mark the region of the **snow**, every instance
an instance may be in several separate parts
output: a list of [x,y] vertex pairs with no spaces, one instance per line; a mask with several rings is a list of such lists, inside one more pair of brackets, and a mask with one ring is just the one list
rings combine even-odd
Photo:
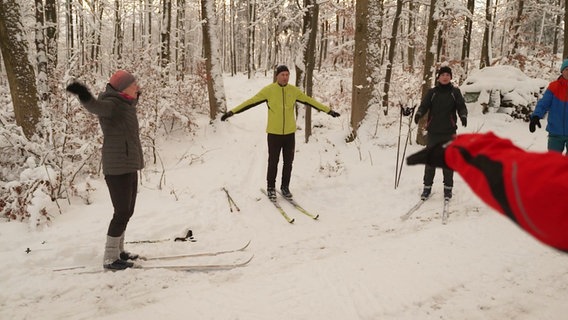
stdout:
[[[81,265],[101,267],[105,237],[112,210],[103,177],[94,177],[88,182],[93,189],[88,206],[80,199],[59,202],[62,214],[54,216],[49,226],[35,230],[26,223],[0,223],[0,259],[4,262],[0,274],[0,319],[361,319],[561,319],[568,311],[568,288],[567,255],[543,245],[477,199],[457,174],[448,225],[441,224],[442,194],[441,172],[437,171],[432,198],[407,222],[398,218],[417,202],[422,186],[423,166],[404,166],[399,187],[394,189],[399,117],[396,112],[386,117],[373,111],[359,131],[359,139],[349,144],[344,141],[349,131],[349,115],[343,108],[341,118],[333,118],[319,112],[314,113],[313,121],[318,124],[309,143],[304,143],[303,130],[298,131],[291,189],[297,201],[310,211],[321,215],[318,221],[311,220],[281,200],[282,206],[297,222],[288,225],[258,189],[265,187],[266,161],[266,105],[261,105],[221,122],[209,123],[204,114],[194,135],[166,137],[158,146],[163,166],[148,163],[141,180],[136,211],[126,231],[127,241],[175,238],[192,229],[197,242],[165,242],[157,244],[129,244],[126,249],[147,256],[212,251],[238,247],[252,239],[246,251],[219,256],[187,259],[188,264],[217,263],[240,261],[254,255],[252,262],[245,267],[226,271],[204,272],[181,272],[161,270],[131,270],[78,275],[76,271],[54,272],[56,268]],[[541,151],[546,150],[546,132],[541,129],[530,135],[527,124],[506,115],[471,112],[467,128],[459,128],[459,133],[493,131],[527,149]],[[229,106],[234,106],[253,95],[269,82],[268,78],[247,79],[241,75],[224,79]],[[240,208],[240,212],[230,212],[224,186]],[[407,148],[408,155],[422,148],[414,143]],[[405,118],[402,130],[404,141],[409,119]],[[374,138],[377,118],[378,114],[382,125]]]

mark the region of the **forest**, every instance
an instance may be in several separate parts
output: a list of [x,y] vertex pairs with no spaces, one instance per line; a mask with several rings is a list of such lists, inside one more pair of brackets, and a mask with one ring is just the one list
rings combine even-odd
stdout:
[[[529,76],[550,79],[557,76],[562,57],[568,56],[567,36],[564,31],[568,1],[500,0],[475,1],[449,0],[365,1],[340,0],[0,0],[0,148],[0,212],[6,220],[32,220],[38,225],[49,222],[54,213],[41,208],[34,215],[29,208],[39,192],[57,203],[78,196],[88,201],[89,186],[79,182],[87,176],[100,174],[100,146],[102,138],[97,119],[84,112],[76,101],[65,92],[66,84],[78,80],[97,93],[116,69],[125,69],[135,74],[143,90],[139,111],[141,135],[147,162],[159,166],[160,161],[157,146],[160,136],[195,131],[195,117],[206,115],[213,123],[228,108],[222,78],[244,73],[248,78],[271,75],[278,64],[285,64],[293,68],[294,84],[348,116],[351,128],[347,141],[357,140],[357,130],[370,112],[387,115],[402,106],[415,105],[434,80],[435,70],[444,64],[452,67],[455,84],[461,85],[473,71],[496,65],[514,66]],[[310,141],[310,108],[299,111],[305,123],[305,142]],[[21,179],[23,170],[34,170],[33,178]],[[321,96],[322,86],[333,92],[334,96]],[[423,143],[422,123],[415,139]]]

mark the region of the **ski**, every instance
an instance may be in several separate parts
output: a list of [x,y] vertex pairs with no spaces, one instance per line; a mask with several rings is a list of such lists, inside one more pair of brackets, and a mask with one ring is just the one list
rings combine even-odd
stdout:
[[[251,241],[250,239],[244,246],[234,249],[224,250],[220,251],[204,252],[200,253],[186,254],[165,256],[147,257],[141,256],[137,258],[143,261],[162,260],[172,260],[185,258],[206,257],[211,256],[215,256],[232,253],[243,251],[250,245]],[[79,269],[84,269],[88,267],[84,265],[80,265],[78,266],[65,267],[54,269],[52,270],[56,272],[63,271],[67,271]]]
[[184,258],[190,258],[208,256],[214,256],[242,251],[243,251],[250,245],[251,241],[250,239],[244,246],[234,249],[210,252],[194,253],[189,254],[171,255],[167,256],[145,257],[142,256],[138,258],[141,260],[172,260]]
[[442,214],[442,222],[444,225],[448,222],[447,221],[449,214],[449,199],[444,199],[444,204]]
[[315,214],[315,215],[311,213],[306,210],[301,206],[292,198],[287,198],[283,196],[280,192],[277,193],[281,195],[281,196],[291,204],[299,211],[309,217],[315,220],[316,220],[319,218],[319,214]]
[[417,211],[427,200],[431,198],[432,194],[427,198],[425,199],[420,199],[409,211],[400,217],[402,221],[405,221],[409,219],[413,213]]
[[[201,272],[216,271],[229,270],[246,266],[248,264],[253,260],[254,254],[250,258],[244,261],[232,263],[206,264],[184,265],[138,265],[138,264],[133,267],[122,270],[116,270],[102,269],[98,268],[93,270],[82,270],[78,272],[73,272],[70,274],[90,274],[108,272],[113,272],[122,271],[130,269],[138,270],[141,269],[147,270],[156,269],[160,269],[176,271],[189,272]],[[55,271],[66,271],[78,269],[79,268],[74,269],[54,270]]]
[[237,268],[245,266],[253,260],[254,254],[248,259],[242,262],[228,263],[214,264],[192,265],[157,265],[153,266],[137,265],[134,266],[134,269],[164,269],[176,271],[207,271],[224,270],[228,270]]
[[[276,200],[274,200],[274,201],[269,198],[270,202],[272,202],[275,207],[277,208],[281,215],[285,218],[287,222],[291,224],[295,221],[294,218],[290,218],[284,210]],[[268,197],[266,190],[261,188],[261,192],[265,194]]]

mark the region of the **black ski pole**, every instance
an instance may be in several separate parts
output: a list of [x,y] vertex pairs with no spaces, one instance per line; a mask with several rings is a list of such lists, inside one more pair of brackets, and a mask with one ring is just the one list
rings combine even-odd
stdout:
[[[402,113],[406,116],[411,116],[409,117],[408,128],[408,133],[406,137],[402,158],[404,161],[408,143],[409,142],[412,128],[412,122],[415,109],[415,107],[410,108],[406,107]],[[400,169],[400,170],[398,174],[398,179],[395,185],[395,190],[397,186],[398,187],[400,180],[402,172],[403,165],[401,162]]]
[[397,150],[397,154],[395,172],[395,177],[394,186],[395,190],[397,188],[398,174],[398,170],[400,159],[400,144],[401,140],[402,124],[403,111],[404,109],[402,105],[400,105],[400,113],[399,128],[398,137]]

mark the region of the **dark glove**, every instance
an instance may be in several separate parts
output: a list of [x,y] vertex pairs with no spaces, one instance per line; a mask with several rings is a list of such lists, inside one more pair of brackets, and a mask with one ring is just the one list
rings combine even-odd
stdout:
[[231,111],[227,111],[229,112],[224,113],[221,118],[221,121],[225,121],[228,118],[232,116],[233,116],[233,112]]
[[529,131],[532,133],[535,132],[537,125],[540,129],[541,128],[540,119],[538,116],[532,116],[530,119],[529,127]]
[[405,107],[407,108],[405,108],[401,106],[401,112],[403,116],[407,116],[411,115],[412,112],[414,108]]
[[414,117],[414,120],[415,124],[418,124],[422,115],[418,113],[416,113]]
[[330,116],[335,117],[339,117],[340,115],[339,113],[332,110],[331,109],[328,113]]
[[407,165],[426,164],[433,167],[448,168],[445,160],[445,156],[446,146],[450,143],[446,142],[437,144],[431,147],[427,147],[420,151],[407,157]]
[[78,95],[80,101],[82,102],[86,102],[94,98],[87,88],[82,84],[78,82],[73,82],[66,87],[66,90],[71,93]]
[[463,127],[467,127],[467,117],[460,117],[461,121]]

